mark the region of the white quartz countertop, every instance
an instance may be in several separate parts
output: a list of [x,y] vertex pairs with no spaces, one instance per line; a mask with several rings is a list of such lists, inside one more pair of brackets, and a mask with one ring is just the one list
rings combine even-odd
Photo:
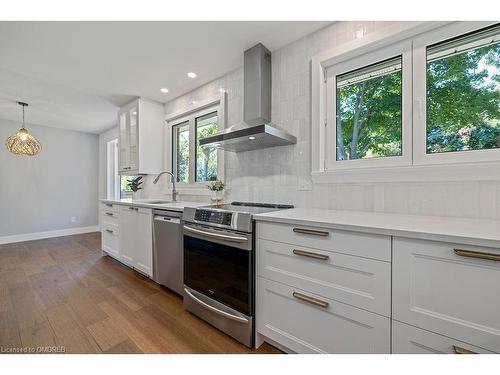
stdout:
[[255,215],[254,220],[330,228],[398,236],[402,237],[426,239],[460,243],[479,246],[485,246],[500,247],[500,220],[486,219],[473,219],[412,215],[351,211],[342,211],[319,209],[297,208]]
[[101,202],[106,203],[126,205],[140,207],[169,210],[183,212],[185,207],[195,207],[206,206],[210,203],[202,202],[198,202],[182,201],[163,203],[150,203],[143,201],[138,201],[130,199],[111,200],[107,199],[100,199]]

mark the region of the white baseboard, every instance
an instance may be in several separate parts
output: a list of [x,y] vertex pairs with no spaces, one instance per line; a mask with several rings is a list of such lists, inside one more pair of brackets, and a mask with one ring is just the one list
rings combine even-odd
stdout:
[[0,237],[0,244],[5,244],[19,242],[35,240],[47,238],[57,237],[78,234],[100,231],[100,228],[97,224],[96,226],[80,227],[49,231],[14,235],[4,236]]

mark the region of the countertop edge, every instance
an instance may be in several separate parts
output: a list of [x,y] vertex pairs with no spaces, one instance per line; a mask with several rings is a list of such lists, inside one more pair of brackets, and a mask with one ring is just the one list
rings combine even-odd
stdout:
[[[121,205],[140,207],[144,208],[159,209],[174,211],[179,212],[184,212],[184,207],[188,207],[192,206],[195,207],[204,205],[208,205],[205,203],[197,202],[181,201],[175,202],[174,206],[171,203],[157,204],[146,203],[142,202],[124,201],[108,199],[99,199],[99,202],[103,203],[107,203]],[[177,205],[182,204],[182,207]]]

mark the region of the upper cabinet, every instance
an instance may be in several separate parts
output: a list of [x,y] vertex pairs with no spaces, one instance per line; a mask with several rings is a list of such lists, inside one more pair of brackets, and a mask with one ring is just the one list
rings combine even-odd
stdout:
[[156,174],[161,172],[163,168],[163,134],[164,110],[162,104],[140,98],[121,108],[118,115],[119,133],[119,173],[131,175],[140,174]]

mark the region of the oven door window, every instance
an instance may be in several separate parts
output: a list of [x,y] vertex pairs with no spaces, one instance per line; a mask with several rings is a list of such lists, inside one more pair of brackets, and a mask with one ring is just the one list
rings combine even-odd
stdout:
[[251,298],[252,252],[196,238],[184,236],[184,281],[187,286],[202,293],[247,315],[251,315]]

